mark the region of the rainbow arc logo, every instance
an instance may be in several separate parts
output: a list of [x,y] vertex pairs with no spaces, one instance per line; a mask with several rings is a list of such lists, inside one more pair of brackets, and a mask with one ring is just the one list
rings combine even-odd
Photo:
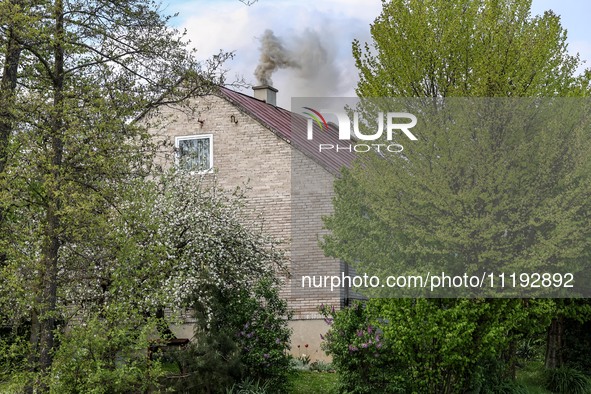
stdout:
[[310,116],[317,124],[320,128],[322,130],[323,130],[325,126],[328,131],[328,125],[325,119],[321,113],[309,107],[302,107],[305,109],[311,112],[302,112],[306,115]]

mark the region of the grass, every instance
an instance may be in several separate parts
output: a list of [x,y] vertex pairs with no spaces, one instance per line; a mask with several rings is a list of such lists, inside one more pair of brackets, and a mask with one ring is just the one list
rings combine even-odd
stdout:
[[292,389],[290,393],[293,394],[308,394],[312,393],[327,394],[336,393],[337,379],[337,374],[333,373],[310,371],[297,370],[292,373],[290,380]]
[[[311,393],[328,394],[336,393],[337,381],[337,373],[331,373],[301,370],[297,370],[292,373],[291,379],[292,389],[291,394],[307,394]],[[544,369],[543,362],[534,361],[528,363],[517,371],[517,381],[526,387],[529,394],[552,394],[551,392],[543,388],[543,378]]]
[[163,362],[161,366],[163,371],[167,374],[170,375],[177,375],[181,373],[181,371],[177,363],[169,362]]
[[543,378],[544,371],[544,367],[543,362],[539,361],[532,361],[525,364],[523,368],[518,369],[517,373],[516,380],[525,386],[530,394],[551,394],[551,392],[543,388],[544,376]]
[[[307,394],[311,393],[326,394],[333,394],[337,393],[337,380],[338,378],[336,373],[304,370],[293,370],[290,377],[291,389],[290,394]],[[517,374],[517,381],[525,386],[529,394],[551,394],[551,392],[543,388],[544,372],[543,362],[537,361],[532,361],[525,364],[523,368],[518,369]],[[171,364],[165,364],[164,367],[169,373],[178,372],[178,366]],[[8,392],[9,382],[0,382],[0,393]]]

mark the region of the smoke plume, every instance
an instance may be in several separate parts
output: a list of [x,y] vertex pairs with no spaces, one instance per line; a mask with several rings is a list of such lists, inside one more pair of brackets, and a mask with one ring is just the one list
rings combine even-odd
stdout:
[[274,71],[280,68],[301,68],[301,65],[296,61],[291,53],[285,49],[282,40],[275,36],[271,30],[267,29],[260,39],[261,47],[261,53],[258,66],[256,68],[254,74],[261,85],[272,85],[272,81],[271,77]]
[[320,31],[308,29],[286,36],[285,39],[278,37],[270,30],[266,30],[260,39],[261,49],[260,61],[254,73],[260,85],[272,85],[272,74],[279,69],[286,69],[285,73],[280,76],[280,86],[275,86],[283,92],[282,97],[288,97],[339,96],[347,93],[350,88],[350,81],[355,79],[355,75],[348,72],[348,65],[337,62],[338,57],[336,52],[339,32],[323,26]]

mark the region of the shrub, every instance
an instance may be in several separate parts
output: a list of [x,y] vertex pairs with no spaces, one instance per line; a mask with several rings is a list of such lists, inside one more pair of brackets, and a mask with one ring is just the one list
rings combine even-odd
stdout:
[[372,318],[363,304],[358,303],[351,307],[344,309],[337,313],[333,308],[322,306],[321,311],[325,317],[325,321],[332,327],[324,338],[323,349],[333,357],[333,365],[339,374],[339,391],[350,393],[405,393],[402,380],[397,376],[397,360],[388,353],[383,345],[383,330],[373,325]]
[[267,394],[270,390],[270,382],[262,382],[250,379],[245,379],[245,380],[237,384],[232,385],[227,391],[226,394]]
[[587,373],[587,374],[591,374],[591,320],[584,321],[582,322],[575,319],[565,319],[564,337],[565,341],[562,355],[566,365]]
[[12,375],[22,372],[26,369],[27,361],[27,356],[29,348],[29,342],[24,336],[16,335],[0,335],[0,382],[11,379]]
[[49,379],[50,393],[90,393],[94,394],[113,393],[140,393],[157,387],[159,378],[164,374],[158,362],[151,362],[147,359],[146,354],[148,338],[156,325],[146,324],[140,332],[119,322],[115,325],[104,318],[95,318],[82,325],[73,326],[67,331],[59,335],[60,345],[55,354]]
[[309,370],[311,371],[326,372],[335,372],[334,368],[331,363],[324,362],[319,360],[312,362],[309,366]]
[[545,344],[543,338],[526,338],[518,342],[516,352],[516,356],[525,361],[530,361],[536,359],[538,359],[543,356],[544,346]]
[[562,367],[557,369],[547,370],[546,372],[545,385],[547,389],[554,393],[564,394],[587,394],[591,393],[591,383],[588,377],[582,372],[576,369],[568,367]]
[[227,388],[246,379],[268,383],[273,390],[283,391],[287,383],[289,359],[286,352],[289,346],[288,312],[286,302],[279,297],[280,279],[278,275],[283,271],[284,256],[276,241],[262,232],[261,227],[252,223],[253,213],[244,209],[246,201],[243,191],[228,192],[218,187],[214,177],[197,179],[194,175],[174,171],[170,176],[163,177],[160,191],[149,216],[156,222],[154,226],[158,230],[151,239],[150,249],[164,267],[173,267],[162,280],[161,297],[156,299],[167,307],[189,309],[195,314],[195,342],[184,355],[178,354],[188,375],[178,379],[177,389],[191,385],[191,393],[225,392]]
[[181,371],[181,376],[169,376],[164,383],[178,393],[222,393],[229,387],[240,381],[243,374],[243,367],[239,355],[239,350],[232,338],[220,333],[216,335],[204,335],[184,349],[176,351],[172,354]]
[[278,288],[271,278],[261,279],[251,290],[244,289],[238,292],[219,291],[213,305],[207,304],[209,313],[205,315],[205,305],[195,304],[197,321],[195,337],[197,342],[190,346],[188,350],[179,352],[179,362],[186,374],[185,378],[179,379],[175,386],[178,392],[195,393],[222,393],[245,382],[257,382],[269,392],[285,392],[288,384],[289,362],[288,350],[290,331],[287,326],[287,303],[279,297]]
[[344,392],[357,393],[382,392],[389,393],[426,392],[433,393],[482,392],[486,388],[494,391],[510,380],[513,361],[511,349],[517,335],[514,330],[522,317],[519,301],[501,300],[492,301],[463,299],[398,299],[383,300],[373,299],[364,304],[359,303],[338,312],[326,307],[321,309],[331,327],[322,346],[333,358],[333,364],[339,374],[340,390]]
[[226,305],[224,321],[228,329],[233,331],[240,350],[240,356],[245,368],[245,376],[256,381],[269,382],[272,389],[278,392],[283,392],[287,384],[290,359],[287,353],[289,349],[289,341],[291,332],[287,325],[289,314],[286,301],[280,298],[279,289],[270,278],[261,280],[255,287],[253,296],[240,298]]

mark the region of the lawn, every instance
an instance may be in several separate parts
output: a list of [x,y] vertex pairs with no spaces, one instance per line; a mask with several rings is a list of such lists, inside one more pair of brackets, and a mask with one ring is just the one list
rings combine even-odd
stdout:
[[291,393],[294,394],[327,393],[337,393],[336,389],[337,383],[337,374],[335,373],[311,371],[297,370],[293,372],[291,377],[292,389]]
[[[290,379],[291,385],[291,394],[307,394],[311,393],[326,394],[337,394],[337,381],[338,377],[336,373],[301,370],[294,370],[291,375]],[[542,382],[543,364],[540,362],[530,362],[517,372],[517,381],[523,384],[527,388],[527,392],[531,394],[552,394],[542,387]],[[0,383],[0,393],[8,392],[7,390],[8,382]]]
[[[332,373],[311,371],[297,370],[293,372],[291,379],[292,387],[291,394],[304,394],[315,393],[326,394],[337,393],[337,373]],[[530,362],[517,371],[517,381],[526,386],[528,394],[552,394],[542,387],[543,375],[543,364],[540,362]]]
[[528,363],[522,368],[517,370],[517,375],[516,380],[525,386],[530,394],[551,394],[551,392],[543,388],[543,373],[544,369],[543,362],[533,361]]

